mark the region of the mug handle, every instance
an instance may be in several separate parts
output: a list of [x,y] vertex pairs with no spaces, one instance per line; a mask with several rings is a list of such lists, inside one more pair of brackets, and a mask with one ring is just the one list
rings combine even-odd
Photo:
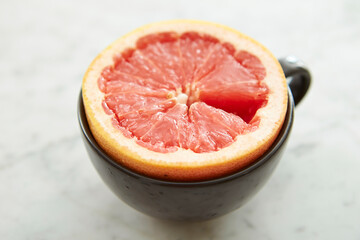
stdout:
[[293,56],[289,56],[284,58],[279,59],[279,61],[286,77],[288,81],[288,84],[292,93],[294,100],[295,106],[301,101],[306,94],[310,86],[311,80],[311,75],[309,71],[303,63],[302,61],[297,58]]

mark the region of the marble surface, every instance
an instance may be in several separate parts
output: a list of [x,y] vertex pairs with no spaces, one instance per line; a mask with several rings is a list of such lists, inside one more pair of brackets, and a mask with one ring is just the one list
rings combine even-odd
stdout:
[[[1,108],[0,133],[0,239],[210,239],[360,239],[360,127],[359,63],[360,43],[360,4],[359,0],[281,1],[159,1],[14,1],[0,1],[0,104]],[[116,38],[145,23],[174,18],[187,18],[214,21],[231,26],[257,39],[269,48],[276,56],[295,55],[303,59],[311,69],[314,81],[306,98],[296,109],[296,119],[287,151],[273,176],[263,189],[244,207],[222,218],[202,223],[178,223],[155,220],[135,211],[116,198],[99,178],[88,158],[81,140],[76,115],[76,104],[83,74],[95,55]]]

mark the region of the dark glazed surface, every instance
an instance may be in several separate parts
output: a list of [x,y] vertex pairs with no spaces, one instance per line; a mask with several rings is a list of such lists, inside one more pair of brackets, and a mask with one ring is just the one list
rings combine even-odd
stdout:
[[[143,213],[151,216],[165,219],[201,221],[224,215],[240,207],[248,201],[254,194],[258,192],[268,179],[274,170],[282,155],[292,126],[293,120],[294,102],[290,89],[289,91],[289,99],[286,118],[280,134],[270,149],[260,158],[250,166],[238,172],[228,176],[212,180],[199,182],[171,182],[149,178],[127,169],[111,159],[98,145],[93,137],[87,123],[81,93],[80,94],[78,105],[78,116],[84,142],[90,158],[98,173],[104,181],[116,195],[129,205]],[[298,102],[302,99],[299,96]]]
[[97,144],[92,135],[87,124],[82,99],[80,94],[79,105],[79,119],[83,134],[83,139],[90,158],[97,171],[104,181],[111,189],[119,197],[125,202],[136,209],[146,214],[156,217],[168,219],[183,220],[204,220],[223,215],[242,206],[247,200],[261,188],[275,168],[283,152],[287,137],[291,129],[293,108],[292,101],[289,102],[287,118],[283,128],[278,139],[270,151],[251,166],[235,174],[221,178],[209,181],[184,183],[163,181],[149,178],[138,174],[127,169],[110,159],[101,149]]
[[309,71],[305,66],[303,62],[297,58],[293,56],[288,56],[288,57],[280,59],[279,60],[280,63],[283,69],[285,75],[288,79],[288,84],[292,92],[292,93],[294,100],[295,106],[301,101],[306,94],[311,84],[311,75]]

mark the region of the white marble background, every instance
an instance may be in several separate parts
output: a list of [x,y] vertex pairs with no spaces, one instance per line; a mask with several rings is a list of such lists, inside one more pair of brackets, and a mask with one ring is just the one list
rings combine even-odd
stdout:
[[[33,1],[1,0],[0,5],[0,168],[0,239],[154,239],[158,240],[221,239],[360,239],[360,156],[359,152],[360,136],[360,72],[359,68],[360,40],[360,0],[284,1],[273,0],[261,1],[135,1]],[[308,96],[296,109],[296,120],[286,154],[270,181],[254,199],[242,208],[224,217],[211,221],[196,224],[159,221],[143,215],[130,208],[115,197],[99,178],[88,158],[81,140],[76,115],[76,103],[83,75],[88,65],[98,52],[118,37],[145,23],[174,18],[186,18],[208,20],[228,25],[256,38],[280,57],[291,54],[301,57],[311,68],[314,81]]]

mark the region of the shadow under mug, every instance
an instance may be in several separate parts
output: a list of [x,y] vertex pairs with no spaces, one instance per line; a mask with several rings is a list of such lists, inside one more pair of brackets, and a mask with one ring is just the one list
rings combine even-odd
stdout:
[[250,165],[233,174],[212,180],[193,182],[174,182],[155,179],[137,173],[121,165],[109,157],[99,146],[92,135],[87,122],[81,92],[78,103],[78,118],[84,143],[89,156],[95,168],[103,180],[114,193],[127,204],[143,213],[157,218],[177,220],[196,221],[206,220],[221,216],[237,209],[247,202],[254,194],[258,192],[268,179],[277,165],[284,151],[293,123],[294,106],[301,101],[310,86],[311,78],[310,73],[302,63],[296,57],[287,57],[279,60],[289,84],[288,93],[289,97],[286,116],[283,126],[277,138],[269,150]]

